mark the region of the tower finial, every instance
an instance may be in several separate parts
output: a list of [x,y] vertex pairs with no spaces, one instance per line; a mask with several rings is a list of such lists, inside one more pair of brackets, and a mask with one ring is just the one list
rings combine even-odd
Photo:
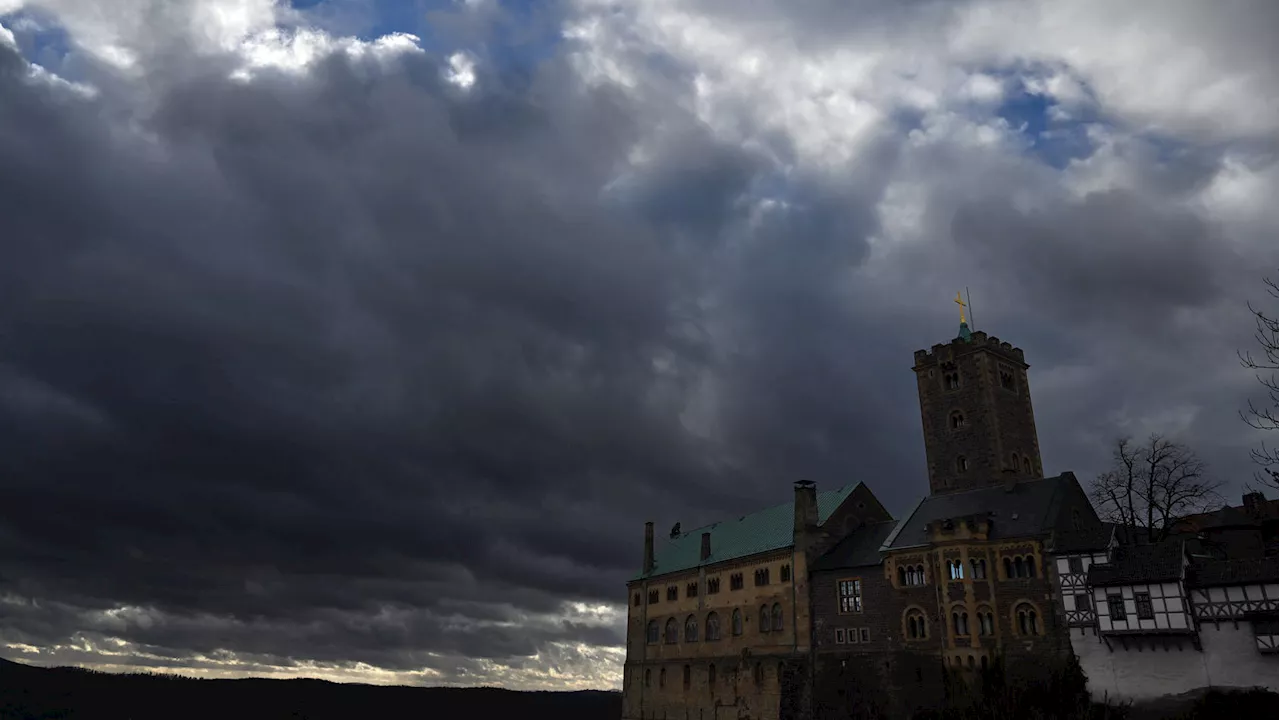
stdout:
[[960,320],[962,325],[966,324],[966,320],[964,312],[964,309],[966,305],[965,301],[961,298],[961,294],[958,290],[956,298],[954,301],[956,303],[960,306]]

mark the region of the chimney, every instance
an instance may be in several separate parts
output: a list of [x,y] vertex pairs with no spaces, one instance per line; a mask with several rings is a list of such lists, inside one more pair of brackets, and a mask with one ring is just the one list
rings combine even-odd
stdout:
[[815,483],[808,480],[800,480],[795,483],[794,520],[794,533],[798,535],[806,531],[818,527],[818,512]]
[[700,560],[705,562],[711,555],[711,532],[703,532],[701,536],[701,545]]
[[643,573],[647,575],[653,571],[654,567],[654,522],[645,522],[645,537],[643,567]]
[[1245,493],[1242,498],[1243,506],[1246,512],[1257,515],[1260,514],[1265,503],[1265,496],[1260,492],[1253,492]]

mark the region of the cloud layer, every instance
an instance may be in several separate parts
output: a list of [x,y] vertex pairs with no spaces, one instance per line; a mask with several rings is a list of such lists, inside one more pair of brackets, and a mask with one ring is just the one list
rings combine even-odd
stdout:
[[643,521],[696,523],[786,500],[791,480],[805,476],[827,487],[862,479],[897,513],[927,489],[910,354],[954,333],[953,292],[971,287],[979,326],[1027,350],[1046,470],[1097,473],[1115,434],[1160,431],[1186,438],[1227,482],[1247,480],[1253,433],[1235,417],[1256,383],[1233,359],[1253,329],[1245,306],[1277,263],[1275,3],[1236,3],[1208,18],[1199,3],[1129,3],[1118,17],[1061,2],[765,3],[653,0],[624,6],[577,0],[530,12],[494,2],[437,3],[405,18],[375,17],[361,4],[332,0],[297,10],[263,0],[151,3],[0,0],[0,542],[0,653],[35,662],[187,669],[211,675],[300,674],[381,682],[498,683],[516,687],[615,686],[620,679],[623,583],[638,563]]

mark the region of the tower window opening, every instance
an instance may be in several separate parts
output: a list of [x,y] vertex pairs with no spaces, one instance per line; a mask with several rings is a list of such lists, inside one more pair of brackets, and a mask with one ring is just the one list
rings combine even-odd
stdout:
[[962,412],[956,411],[951,414],[950,419],[951,428],[954,430],[962,429],[965,425],[965,418]]
[[959,456],[956,461],[956,468],[958,472],[966,472],[968,469],[968,464],[966,456]]

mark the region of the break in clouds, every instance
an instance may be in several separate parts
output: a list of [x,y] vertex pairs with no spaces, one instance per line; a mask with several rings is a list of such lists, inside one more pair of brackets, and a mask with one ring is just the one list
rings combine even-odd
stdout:
[[1261,2],[734,2],[687,0],[433,3],[389,17],[356,0],[274,4],[268,0],[115,0],[0,0],[0,556],[0,655],[25,662],[416,683],[499,684],[515,688],[615,687],[620,681],[626,578],[638,568],[643,521],[690,526],[788,500],[792,481],[867,482],[896,515],[927,490],[911,352],[948,339],[957,325],[953,294],[970,287],[977,326],[1027,351],[1046,472],[1091,477],[1104,467],[1115,435],[1160,432],[1186,440],[1235,493],[1252,472],[1247,451],[1261,439],[1236,416],[1259,386],[1235,360],[1254,330],[1245,302],[1268,302],[1262,280],[1277,267],[1276,4]]

